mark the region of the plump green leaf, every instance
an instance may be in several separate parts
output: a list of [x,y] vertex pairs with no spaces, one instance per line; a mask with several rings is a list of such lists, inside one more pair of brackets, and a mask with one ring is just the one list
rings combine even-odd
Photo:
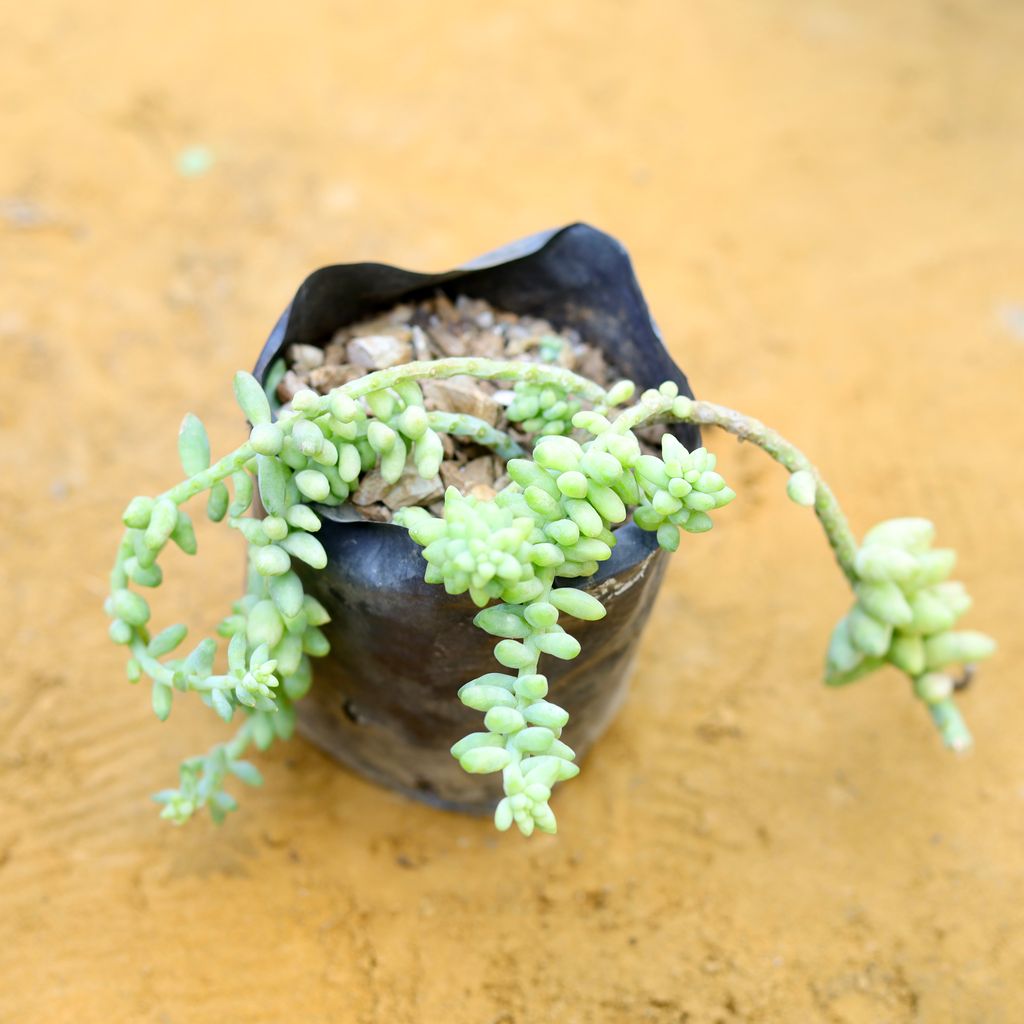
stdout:
[[179,518],[179,510],[170,498],[164,497],[157,500],[153,507],[149,523],[145,531],[145,544],[152,550],[157,551],[163,547],[172,535]]
[[579,642],[573,637],[566,633],[547,633],[534,638],[533,642],[540,651],[563,660],[571,660],[579,654],[581,648]]
[[234,496],[228,507],[228,514],[232,517],[237,517],[243,515],[251,505],[253,497],[253,483],[251,475],[245,471],[238,471],[231,476],[234,489]]
[[286,499],[286,488],[288,475],[284,466],[277,458],[260,455],[258,459],[258,483],[260,498],[265,509],[270,515],[283,516],[287,508]]
[[512,754],[507,749],[491,746],[482,746],[468,750],[459,757],[460,764],[465,771],[472,774],[482,774],[500,771],[512,761]]
[[200,419],[191,413],[187,413],[181,424],[178,436],[178,447],[181,463],[186,476],[191,477],[208,468],[210,464],[210,444],[206,430]]
[[141,596],[126,589],[122,589],[114,592],[112,603],[112,613],[132,626],[140,627],[146,624],[150,617],[150,610],[147,602]]
[[265,643],[270,647],[275,647],[282,637],[284,632],[284,623],[272,600],[266,599],[257,603],[249,613],[247,623],[247,636],[249,643],[255,646]]
[[498,686],[491,686],[469,683],[460,688],[458,695],[463,704],[478,711],[486,712],[496,706],[513,707],[517,704],[515,696],[506,689]]
[[291,560],[284,548],[276,544],[271,544],[256,549],[253,558],[253,563],[260,574],[269,577],[279,577],[289,572],[291,565]]
[[499,642],[494,649],[494,654],[499,663],[511,668],[523,668],[533,665],[536,657],[524,644],[512,639],[506,639]]
[[207,503],[207,517],[214,522],[220,522],[225,516],[228,510],[230,502],[230,495],[226,486],[223,482],[217,482],[211,486]]
[[166,720],[170,713],[173,699],[173,691],[171,687],[165,684],[158,682],[154,682],[152,690],[152,705],[155,715],[162,721]]
[[330,651],[330,646],[325,634],[318,627],[312,626],[308,626],[302,634],[303,651],[307,654],[313,657],[324,657]]
[[177,518],[174,528],[171,533],[171,538],[182,551],[189,555],[194,555],[197,550],[197,543],[191,518],[184,510],[180,509],[177,512]]
[[928,549],[934,538],[935,530],[933,523],[925,518],[906,517],[883,521],[868,531],[864,538],[864,546],[874,545],[893,546],[915,554],[922,554]]
[[542,754],[550,750],[555,740],[554,732],[545,725],[534,725],[524,728],[509,739],[510,745],[523,753],[530,754]]
[[250,423],[256,425],[269,423],[271,419],[271,410],[267,396],[260,384],[252,374],[244,371],[238,371],[234,378],[234,391],[239,407]]
[[162,657],[177,648],[185,638],[187,634],[187,626],[183,624],[175,624],[164,629],[150,640],[147,649],[149,654],[156,658]]
[[331,493],[330,481],[325,473],[319,470],[305,469],[296,473],[294,479],[300,493],[306,498],[313,501],[324,501]]
[[121,619],[114,619],[110,624],[108,631],[110,637],[113,642],[120,645],[127,645],[132,641],[134,633],[132,627],[125,621]]
[[280,613],[287,618],[294,618],[302,610],[304,593],[301,581],[294,571],[288,571],[282,575],[276,576],[270,581],[269,587],[271,596]]
[[549,600],[556,608],[578,619],[590,621],[596,621],[606,616],[606,610],[597,598],[579,589],[570,587],[556,589],[551,592]]
[[910,579],[915,573],[917,566],[916,560],[910,553],[899,547],[873,543],[859,548],[855,560],[856,570],[861,579],[874,582],[894,581],[898,582]]
[[920,636],[897,632],[893,639],[888,652],[888,660],[895,666],[911,676],[916,676],[924,671],[926,663],[926,655],[924,642]]
[[875,582],[864,581],[857,584],[855,588],[859,601],[867,611],[877,619],[895,626],[907,625],[913,617],[913,612],[899,585],[889,579]]
[[961,664],[974,662],[991,656],[996,648],[995,640],[985,634],[977,631],[952,631],[925,639],[926,661],[927,668],[931,670],[942,668],[957,663]]
[[222,690],[216,688],[210,691],[210,695],[211,705],[219,716],[226,722],[230,722],[233,716],[233,706]]
[[231,761],[229,767],[229,771],[246,784],[257,788],[263,784],[263,779],[262,775],[256,767],[249,762],[242,760]]
[[122,516],[122,520],[127,527],[137,529],[144,529],[148,526],[154,503],[152,498],[144,496],[137,496],[130,501]]
[[290,554],[315,569],[323,569],[327,563],[327,554],[321,542],[315,537],[310,534],[301,532],[292,533],[281,542],[281,546]]
[[884,657],[888,649],[893,630],[891,625],[883,622],[868,613],[858,605],[851,610],[848,618],[849,634],[854,646],[867,656],[879,658]]
[[531,629],[521,616],[513,610],[513,606],[497,605],[480,611],[473,620],[476,626],[494,636],[516,639],[521,639],[530,635]]
[[527,722],[532,725],[545,727],[554,731],[562,729],[568,721],[569,717],[568,712],[557,705],[544,700],[539,700],[524,709],[523,714]]

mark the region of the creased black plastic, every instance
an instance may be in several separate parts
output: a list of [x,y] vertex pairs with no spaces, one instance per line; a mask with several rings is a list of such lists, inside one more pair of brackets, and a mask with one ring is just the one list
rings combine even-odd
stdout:
[[[319,536],[330,558],[326,570],[303,572],[304,586],[326,606],[333,619],[325,628],[332,653],[314,662],[315,685],[299,706],[299,730],[330,754],[367,777],[429,803],[461,810],[480,811],[492,808],[500,789],[496,776],[467,776],[450,755],[449,746],[467,732],[482,729],[480,713],[462,707],[455,694],[460,684],[482,673],[500,668],[491,655],[495,641],[471,624],[476,610],[466,596],[454,598],[422,580],[425,562],[404,529],[388,524],[342,521],[333,509],[317,507],[324,521]],[[625,249],[615,239],[585,224],[576,224],[523,239],[444,274],[422,274],[374,263],[329,266],[310,274],[276,325],[257,362],[255,375],[262,380],[272,362],[293,342],[324,346],[339,327],[404,301],[442,292],[481,298],[510,311],[544,317],[558,327],[573,326],[641,389],[674,380],[683,394],[692,395],[685,377],[670,357],[651,318]],[[597,623],[564,622],[582,644],[582,653],[571,663],[545,657],[542,667],[551,681],[552,699],[571,712],[564,738],[582,756],[605,728],[624,697],[637,645],[666,566],[653,535],[630,524],[618,530],[614,554],[585,586],[606,605],[608,616]],[[689,448],[699,443],[695,429],[680,426],[675,432]]]

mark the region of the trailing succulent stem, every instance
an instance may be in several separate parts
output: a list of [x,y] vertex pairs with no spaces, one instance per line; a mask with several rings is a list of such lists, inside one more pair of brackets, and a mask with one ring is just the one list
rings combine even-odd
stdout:
[[[950,630],[971,602],[960,584],[946,582],[954,554],[930,548],[933,530],[927,520],[891,520],[871,530],[859,547],[833,494],[803,453],[762,424],[727,408],[681,396],[672,382],[643,394],[637,404],[618,410],[633,395],[633,385],[623,381],[607,390],[564,369],[544,363],[456,358],[404,364],[357,379],[324,396],[302,390],[275,422],[268,396],[251,374],[236,374],[235,397],[252,426],[248,441],[214,464],[204,426],[191,414],[182,424],[178,447],[186,479],[159,496],[134,498],[123,515],[126,528],[111,575],[110,636],[128,649],[128,677],[151,680],[153,709],[161,720],[169,716],[175,692],[194,691],[227,722],[241,709],[246,718],[235,738],[181,764],[179,788],[156,794],[165,817],[179,824],[205,806],[218,822],[237,805],[222,785],[232,776],[258,786],[260,773],[241,757],[251,743],[261,749],[294,731],[294,704],[312,685],[312,658],[327,654],[326,610],[304,590],[293,561],[318,569],[328,564],[315,505],[341,505],[371,468],[392,484],[411,466],[423,478],[435,478],[443,458],[442,433],[473,439],[506,459],[511,483],[490,501],[447,490],[442,518],[416,507],[402,509],[395,518],[423,548],[427,579],[453,594],[468,593],[480,609],[474,623],[498,639],[493,652],[502,669],[471,680],[457,692],[462,703],[484,714],[483,729],[456,742],[451,751],[468,773],[502,772],[505,795],[494,813],[498,829],[556,831],[549,799],[554,785],[578,774],[574,751],[560,739],[570,715],[551,700],[539,658],[573,659],[581,646],[562,626],[562,617],[599,620],[606,612],[596,597],[559,581],[586,580],[613,554],[616,528],[631,516],[640,529],[656,532],[660,547],[674,552],[683,532],[702,533],[713,527],[710,514],[735,498],[704,447],[690,452],[670,433],[664,434],[659,455],[645,453],[634,431],[653,422],[681,422],[717,426],[758,445],[789,471],[788,494],[799,504],[814,508],[857,602],[837,628],[828,653],[826,682],[843,684],[889,662],[907,673],[950,747],[963,748],[970,739],[953,701],[948,665],[985,658],[995,646],[984,634]],[[228,640],[225,672],[215,671],[217,642],[205,638],[185,656],[172,656],[187,636],[182,624],[151,633],[149,605],[133,587],[157,587],[163,580],[158,558],[169,542],[192,555],[197,541],[183,503],[206,492],[206,515],[241,532],[249,547],[249,585],[218,632]],[[469,415],[427,412],[417,381],[462,375],[507,381],[516,387],[509,418],[538,438],[530,459],[514,438]]]

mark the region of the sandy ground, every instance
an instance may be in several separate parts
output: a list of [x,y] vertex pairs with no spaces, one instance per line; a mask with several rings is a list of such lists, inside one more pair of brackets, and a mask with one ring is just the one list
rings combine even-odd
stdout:
[[[4,669],[0,682],[0,1018],[2,1022],[278,1022],[528,1024],[547,1022],[1008,1022],[1024,1021],[1024,707],[1020,686],[1024,459],[1024,7],[994,0],[477,3],[75,4],[45,1],[0,10],[0,333],[4,370],[0,488]],[[252,363],[268,330],[305,272],[326,262],[373,258],[436,270],[535,229],[584,218],[625,239],[671,347],[702,395],[745,408],[806,443],[862,529],[885,515],[927,512],[954,546],[977,601],[971,622],[998,634],[1003,647],[965,703],[979,746],[967,760],[947,756],[895,674],[834,694],[818,682],[825,636],[848,596],[808,515],[785,501],[782,475],[755,453],[714,438],[741,495],[712,535],[687,541],[654,614],[631,699],[577,781],[558,796],[559,837],[498,837],[487,823],[431,811],[361,782],[300,741],[261,759],[269,781],[224,828],[163,826],[146,794],[173,781],[177,761],[224,734],[197,701],[160,727],[107,641],[100,604],[124,500],[172,482],[176,425],[188,408],[206,418],[219,450],[239,439],[229,374]],[[211,627],[233,596],[241,554],[224,530],[205,529],[198,562],[173,561],[165,609],[185,602],[196,626]],[[177,159],[188,146],[206,146],[215,159],[205,174],[182,176]]]

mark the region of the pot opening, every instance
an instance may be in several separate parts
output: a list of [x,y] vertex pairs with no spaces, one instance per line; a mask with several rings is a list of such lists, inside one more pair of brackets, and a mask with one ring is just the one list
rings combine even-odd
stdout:
[[[606,388],[624,378],[598,346],[590,343],[573,327],[557,328],[548,319],[501,310],[485,300],[459,293],[453,298],[439,290],[424,298],[402,302],[378,314],[341,327],[321,344],[291,344],[269,370],[266,383],[284,410],[298,391],[308,387],[322,394],[372,372],[409,362],[464,356],[548,363],[568,369]],[[341,510],[349,518],[389,524],[398,508],[414,505],[426,507],[435,515],[442,515],[445,488],[453,485],[462,493],[489,500],[509,482],[505,469],[508,454],[468,438],[444,434],[445,458],[436,477],[424,481],[411,465],[394,484],[386,482],[377,469],[367,473]],[[520,398],[501,383],[468,377],[421,382],[427,411],[469,415],[498,430],[528,454],[535,438],[547,433],[572,433],[571,416],[586,404],[574,402],[569,408],[552,394]],[[647,454],[657,454],[664,426],[655,426],[637,433]]]

